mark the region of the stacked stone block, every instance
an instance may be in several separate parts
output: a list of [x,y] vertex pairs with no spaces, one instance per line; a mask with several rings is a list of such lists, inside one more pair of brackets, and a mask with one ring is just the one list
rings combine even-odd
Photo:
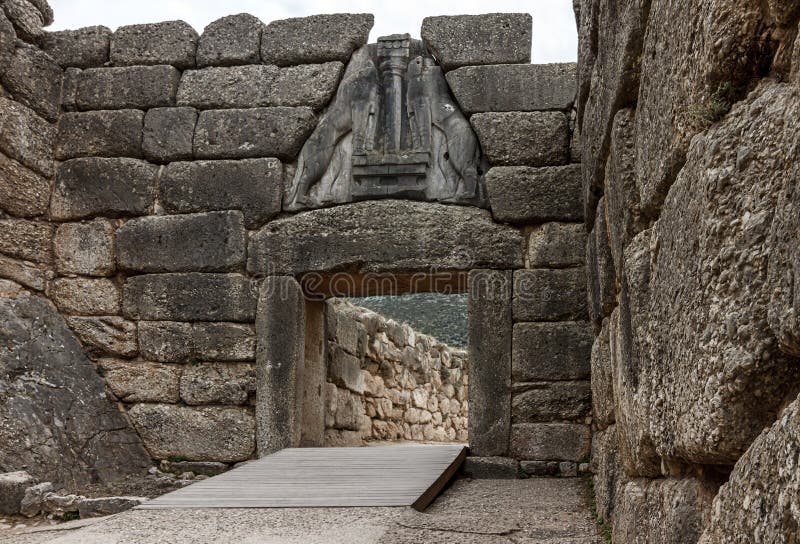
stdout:
[[415,331],[408,326],[385,318],[373,312],[336,299],[326,302],[327,370],[328,374],[325,392],[325,444],[335,446],[353,446],[375,440],[395,440],[467,442],[468,395],[469,383],[466,352],[440,343],[434,338]]

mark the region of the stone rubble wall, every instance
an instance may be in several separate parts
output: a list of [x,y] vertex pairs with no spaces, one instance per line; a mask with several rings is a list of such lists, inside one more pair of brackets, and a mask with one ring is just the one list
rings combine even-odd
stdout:
[[375,440],[401,440],[451,442],[467,442],[468,390],[469,385],[467,351],[444,345],[432,337],[415,331],[406,324],[399,323],[368,310],[337,299],[326,302],[327,360],[327,381],[325,395],[325,444],[333,446],[352,446]]
[[800,105],[800,49],[798,4],[744,0],[664,1],[575,1],[579,33],[577,121],[582,137],[583,192],[586,209],[589,313],[595,336],[591,357],[594,424],[593,460],[598,514],[612,526],[615,542],[795,542],[798,536],[797,398],[800,389],[798,308],[798,152],[800,141],[796,120]]

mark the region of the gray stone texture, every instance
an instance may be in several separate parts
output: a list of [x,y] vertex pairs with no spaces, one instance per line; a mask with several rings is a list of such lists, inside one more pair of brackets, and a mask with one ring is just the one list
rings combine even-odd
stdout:
[[480,141],[483,152],[490,163],[494,166],[555,166],[569,164],[570,135],[566,115],[561,112],[498,112],[473,114],[470,121]]
[[111,276],[115,270],[114,228],[110,222],[102,219],[98,219],[90,222],[74,223],[67,223],[60,225],[56,231],[53,241],[53,247],[56,269],[60,274],[80,274],[90,276]]
[[[5,14],[4,10],[0,7],[0,75],[10,61],[14,54],[16,46],[17,37],[13,25]],[[5,94],[1,92],[0,94]]]
[[187,405],[205,405],[210,404],[239,405],[246,404],[256,391],[255,373],[255,365],[251,363],[227,363],[202,363],[188,366],[184,369],[180,382],[180,392],[181,398]]
[[486,175],[486,182],[493,215],[499,221],[514,223],[538,223],[546,221],[579,221],[583,219],[583,207],[580,190],[580,164],[537,168],[522,166],[500,166],[491,168]]
[[0,253],[8,256],[38,263],[51,263],[53,258],[52,247],[53,236],[55,231],[53,225],[43,222],[18,219],[0,219]]
[[266,157],[276,157],[285,161],[293,160],[316,125],[316,119],[312,110],[307,107],[290,108],[285,106],[272,108],[259,108],[204,111],[200,113],[194,136],[194,153],[196,158],[221,159],[232,159]]
[[6,257],[0,253],[0,277],[17,283],[34,290],[39,291],[44,291],[46,287],[47,276],[46,271],[44,266]]
[[361,360],[358,358],[348,353],[340,346],[332,344],[330,349],[327,370],[327,377],[329,382],[358,394],[363,394],[365,389],[365,378],[361,371]]
[[598,516],[609,525],[613,523],[615,507],[618,499],[621,495],[626,482],[619,457],[619,450],[616,426],[613,425],[601,431],[595,431],[592,438],[591,468],[593,475],[593,481],[594,497]]
[[65,68],[63,75],[61,89],[61,106],[64,112],[74,112],[78,110],[76,101],[78,84],[82,70],[78,68]]
[[591,450],[591,431],[588,425],[569,423],[521,423],[512,425],[511,429],[510,452],[511,456],[517,459],[534,460],[549,460],[578,462],[588,458]]
[[210,66],[228,66],[260,63],[260,52],[262,33],[264,25],[258,18],[246,13],[241,13],[220,18],[207,25],[199,39],[196,56],[196,63],[199,68]]
[[15,100],[35,111],[39,115],[52,122],[58,119],[61,94],[62,76],[62,70],[59,66],[50,56],[33,46],[21,46],[16,48],[14,54],[2,71],[0,81],[7,92],[11,94]]
[[520,477],[520,469],[518,460],[502,457],[485,457],[469,456],[465,459],[462,471],[466,477],[477,479],[515,479]]
[[138,323],[139,341],[142,357],[152,361],[181,363],[203,361],[245,361],[254,359],[256,342],[252,326],[238,323],[208,322],[192,323],[164,321],[142,321]]
[[119,313],[121,302],[121,294],[119,289],[112,280],[105,278],[89,278],[77,277],[75,278],[58,278],[52,282],[48,293],[51,299],[62,313],[70,315],[82,315],[93,316],[114,315]]
[[144,118],[142,146],[144,158],[152,162],[161,163],[191,159],[193,155],[193,141],[194,131],[198,117],[198,113],[194,108],[186,107],[177,107],[173,108],[156,108],[148,110]]
[[157,167],[144,161],[126,158],[103,158],[88,157],[69,160],[59,165],[50,208],[51,217],[56,220],[73,220],[98,216],[111,217],[120,217],[145,215],[153,212],[156,188]]
[[589,381],[563,381],[561,382],[543,382],[515,384],[513,388],[511,412],[512,418],[512,423],[533,423],[557,421],[577,421],[582,422],[591,412],[591,387]]
[[182,106],[190,106],[203,109],[245,108],[262,107],[271,105],[271,88],[279,69],[269,65],[248,65],[248,66],[214,67],[185,71],[182,76],[176,102]]
[[4,423],[0,430],[0,467],[25,467],[30,474],[40,480],[49,480],[72,488],[92,483],[107,483],[142,474],[151,463],[138,437],[116,405],[107,398],[103,381],[58,312],[50,302],[38,296],[22,293],[15,297],[0,298],[0,342],[5,348],[0,351],[0,382],[4,391],[0,405],[0,417]]
[[233,407],[187,407],[168,404],[137,404],[127,412],[139,432],[148,451],[155,459],[167,459],[171,457],[178,457],[193,461],[208,461],[237,462],[249,459],[254,452],[255,420],[251,411],[245,408]]
[[528,237],[526,259],[526,268],[554,268],[580,266],[585,263],[585,249],[587,237],[584,225],[580,223],[566,223],[548,222],[529,230]]
[[78,514],[81,520],[94,517],[108,516],[126,511],[147,501],[148,497],[141,497],[124,496],[120,497],[83,498],[78,504]]
[[179,388],[181,376],[184,370],[182,365],[154,363],[136,360],[132,361],[109,358],[103,358],[98,361],[105,382],[119,401],[130,403],[145,402],[178,403],[180,396]]
[[103,66],[109,59],[109,50],[112,32],[106,26],[93,26],[72,30],[67,30],[45,33],[40,40],[39,44],[43,51],[49,55],[62,67],[90,68]]
[[46,212],[49,205],[51,186],[51,182],[39,174],[27,168],[17,161],[0,152],[0,209],[12,215],[20,217],[32,217],[40,215]]
[[193,28],[183,21],[169,21],[160,23],[131,25],[118,28],[111,39],[110,52],[110,60],[113,65],[120,66],[169,64],[181,70],[194,68],[197,46],[199,37]]
[[257,294],[255,286],[248,277],[237,274],[220,274],[184,273],[182,274],[158,274],[134,276],[128,278],[125,283],[124,294],[123,314],[130,319],[155,321],[220,321],[251,322],[255,320]]
[[590,371],[590,356],[592,340],[592,334],[587,322],[560,322],[558,323],[518,323],[514,325],[513,332],[512,373],[514,382],[529,382],[547,380],[581,380],[588,379]]
[[446,76],[450,88],[464,113],[531,111],[554,110],[570,110],[576,93],[576,63],[558,63],[556,64],[506,64],[464,67],[448,72]]
[[[471,270],[469,277],[468,324],[468,357],[471,367],[469,386],[469,431],[471,452],[478,456],[502,456],[508,454],[511,420],[510,405],[512,354],[512,314],[511,309],[512,287],[512,271],[484,270]],[[507,399],[503,402],[497,402],[498,399]]]
[[600,430],[604,429],[615,422],[615,408],[614,387],[612,367],[609,323],[609,319],[605,319],[602,324],[601,331],[595,338],[591,353],[591,379],[593,414],[593,422]]
[[117,230],[117,251],[118,267],[128,270],[149,273],[194,271],[199,272],[226,271],[243,263],[245,256],[245,231],[241,212],[234,211],[182,215],[154,216],[130,220]]
[[158,107],[174,106],[181,74],[175,67],[167,65],[152,66],[110,67],[84,69],[79,75],[76,99],[77,109],[86,110],[146,109]]
[[565,269],[552,269],[518,270],[514,272],[514,286],[513,315],[515,321],[554,321],[565,320],[574,321],[587,319],[585,292],[586,274],[584,267]]
[[593,325],[597,331],[604,317],[608,317],[617,304],[618,289],[614,262],[610,244],[609,233],[604,196],[599,201],[594,227],[588,238],[586,255],[587,267],[591,272],[587,291],[588,313]]
[[322,209],[272,221],[251,237],[248,255],[248,270],[252,273],[269,271],[274,274],[296,274],[312,271],[333,271],[355,266],[360,272],[398,272],[440,270],[467,270],[484,267],[499,268],[519,268],[523,263],[521,234],[515,229],[493,223],[489,212],[473,208],[404,201],[369,201],[327,209]]
[[137,337],[137,327],[135,323],[116,316],[86,317],[73,316],[66,318],[68,324],[82,343],[87,353],[93,356],[115,356],[129,358],[138,354]]
[[26,489],[36,484],[36,480],[31,475],[24,471],[15,471],[11,472],[0,473],[0,514],[9,515],[18,515],[20,512],[20,506],[25,494]]
[[0,152],[24,165],[37,173],[49,178],[54,174],[53,147],[56,140],[56,128],[27,107],[4,97],[0,97]]
[[60,160],[89,156],[102,157],[127,157],[138,158],[142,156],[142,134],[144,111],[129,109],[127,110],[83,112],[67,112],[60,117],[58,125],[58,135],[55,147],[55,157]]
[[436,58],[446,71],[463,66],[476,65],[530,63],[531,57],[532,16],[528,13],[493,13],[491,14],[426,17],[422,22],[421,37],[428,49]]
[[256,320],[256,333],[259,339],[256,357],[256,407],[258,456],[264,456],[288,447],[298,447],[301,438],[302,404],[302,393],[301,389],[304,358],[306,320],[304,295],[300,286],[294,278],[286,276],[268,276],[262,284],[258,304],[258,312]]
[[272,21],[264,28],[261,43],[261,58],[264,63],[285,66],[333,61],[348,62],[353,51],[366,44],[369,34],[374,22],[374,17],[370,14],[350,14],[340,13]]
[[20,39],[30,43],[36,43],[43,33],[43,27],[52,22],[52,11],[46,14],[36,6],[37,2],[41,5],[47,5],[31,0],[5,0],[2,7],[7,17],[12,23],[17,36]]
[[242,211],[247,228],[256,228],[271,220],[280,213],[283,194],[283,166],[280,161],[270,158],[259,159],[177,162],[168,165],[160,182],[160,197],[162,204],[167,211],[181,213],[214,210],[237,209]]
[[344,63],[337,61],[320,64],[307,64],[280,69],[273,81],[270,91],[269,105],[280,106],[308,106],[317,111],[326,106],[336,92],[339,82],[344,71]]

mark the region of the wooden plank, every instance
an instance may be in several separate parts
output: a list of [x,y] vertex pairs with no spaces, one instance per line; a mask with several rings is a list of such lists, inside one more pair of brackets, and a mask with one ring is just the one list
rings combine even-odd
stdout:
[[421,511],[430,504],[457,472],[466,455],[466,447],[459,445],[403,445],[359,448],[297,448],[285,449],[222,474],[199,482],[140,505],[140,509],[179,508],[258,508],[388,506],[411,506]]

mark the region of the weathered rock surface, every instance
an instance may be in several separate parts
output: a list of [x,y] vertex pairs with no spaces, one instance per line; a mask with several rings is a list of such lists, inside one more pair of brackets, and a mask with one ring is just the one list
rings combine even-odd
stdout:
[[78,505],[78,513],[81,519],[85,519],[93,517],[106,516],[119,513],[130,509],[147,501],[147,497],[132,497],[124,496],[118,497],[84,498]]
[[149,108],[170,106],[175,104],[181,74],[175,67],[167,65],[150,66],[117,67],[91,68],[83,70],[78,77],[76,104],[79,109],[85,110],[149,109]]
[[187,107],[176,107],[174,108],[155,108],[147,111],[144,120],[142,147],[144,157],[151,162],[162,163],[191,159],[193,155],[193,142],[194,130],[199,113],[193,108]]
[[342,62],[335,61],[322,64],[307,64],[283,68],[277,74],[271,86],[269,104],[275,106],[308,106],[317,111],[326,106],[335,93],[344,70],[344,66]]
[[152,402],[177,403],[180,396],[179,388],[180,380],[183,369],[181,365],[175,365],[105,358],[99,360],[98,363],[103,372],[103,378],[110,389],[119,400],[125,402]]
[[469,456],[465,460],[462,471],[467,477],[475,479],[515,479],[520,477],[520,469],[518,460],[502,457],[483,457]]
[[354,50],[367,43],[369,33],[374,23],[374,17],[370,14],[345,14],[341,13],[273,21],[264,28],[261,41],[261,58],[264,63],[285,66],[333,61],[347,62]]
[[245,233],[242,214],[236,211],[166,216],[153,216],[130,220],[117,230],[117,252],[118,266],[124,269],[147,273],[192,271],[205,272],[226,271],[245,261]]
[[45,222],[16,219],[0,219],[0,253],[13,257],[39,263],[51,263],[53,258],[52,243],[54,232],[54,226]]
[[581,268],[555,269],[518,270],[514,272],[513,316],[515,321],[574,321],[587,319],[585,293],[586,277],[585,270]]
[[248,254],[248,271],[292,275],[312,271],[333,271],[355,266],[362,272],[392,272],[430,270],[466,270],[484,267],[517,268],[522,266],[522,236],[515,229],[495,224],[487,211],[471,208],[405,201],[372,201],[325,209],[316,210],[271,222],[251,238]]
[[0,96],[0,152],[38,173],[46,177],[51,177],[54,173],[53,148],[56,138],[56,129],[44,119],[40,117],[32,110],[18,103]]
[[580,223],[565,223],[549,222],[536,227],[530,231],[528,238],[526,260],[526,268],[557,268],[583,265],[585,261],[585,249],[587,236],[584,225]]
[[138,353],[136,324],[116,316],[105,316],[101,317],[66,317],[67,322],[83,344],[88,353],[94,355],[132,357]]
[[193,28],[183,21],[169,21],[160,23],[123,26],[117,29],[112,38],[110,46],[110,61],[117,66],[170,64],[181,70],[195,67],[196,50],[199,37]]
[[566,115],[561,112],[498,112],[496,113],[479,113],[472,116],[470,121],[480,141],[482,149],[489,162],[495,166],[553,166],[569,164],[569,132]]
[[47,209],[50,197],[51,183],[48,179],[27,168],[17,161],[0,152],[0,209],[19,217],[32,217],[43,214]]
[[252,326],[243,324],[216,322],[196,323],[161,321],[141,321],[138,326],[140,347],[142,356],[147,359],[160,362],[232,361],[253,360],[255,355],[255,336]]
[[82,112],[66,112],[59,118],[58,135],[55,147],[55,157],[60,160],[89,156],[100,157],[127,157],[138,158],[142,156],[142,132],[144,111],[126,110]]
[[610,243],[609,226],[606,213],[605,196],[599,200],[594,227],[587,240],[586,261],[589,268],[593,273],[588,284],[587,298],[589,317],[596,330],[598,330],[602,320],[610,315],[617,303],[618,287],[616,281],[616,272]]
[[58,120],[62,79],[62,70],[50,56],[33,46],[16,47],[14,54],[2,71],[2,76],[0,80],[7,92],[13,96],[15,100],[30,108],[50,122]]
[[592,334],[588,324],[584,322],[556,322],[552,323],[516,323],[513,330],[514,337],[512,357],[513,382],[530,382],[548,380],[581,380],[589,378]]
[[180,213],[219,210],[237,209],[243,212],[246,227],[251,228],[259,227],[280,213],[283,194],[283,166],[279,160],[267,158],[260,159],[180,162],[172,163],[167,167],[160,182],[160,195],[163,205],[167,211]]
[[588,381],[566,381],[562,382],[544,382],[520,384],[515,384],[512,399],[512,423],[531,423],[570,420],[575,421],[583,419],[588,415],[591,409],[591,388]]
[[257,64],[255,65],[224,67],[211,67],[198,70],[188,70],[183,73],[178,91],[177,100],[178,105],[195,107],[201,109],[245,108],[271,106],[271,88],[279,69],[274,66]]
[[593,475],[593,481],[594,497],[598,515],[610,525],[614,517],[614,509],[626,482],[622,470],[619,454],[618,438],[615,426],[612,425],[604,430],[595,432],[592,438],[592,455],[591,464]]
[[139,320],[188,321],[236,321],[251,322],[255,320],[257,289],[248,277],[237,274],[218,274],[187,273],[183,274],[162,274],[144,275],[129,277],[125,283],[123,312],[126,317]]
[[119,313],[121,294],[114,282],[105,278],[59,278],[53,281],[50,287],[49,295],[60,311],[64,314],[94,316],[113,315]]
[[40,40],[39,44],[43,51],[50,55],[63,68],[69,67],[84,68],[99,67],[108,62],[109,50],[112,32],[106,26],[92,26],[74,30],[68,30],[45,33]]
[[52,23],[52,11],[49,11],[49,5],[47,15],[34,4],[36,3],[29,0],[4,0],[3,9],[8,19],[12,22],[17,35],[21,39],[30,43],[35,43],[43,33],[43,27]]
[[0,514],[11,515],[16,515],[20,513],[20,506],[25,494],[26,489],[36,483],[35,479],[25,471],[16,471],[12,472],[0,473]]
[[446,78],[450,88],[464,113],[558,110],[568,110],[572,105],[576,91],[575,87],[576,67],[575,63],[561,63],[557,64],[506,64],[464,67],[448,72]]
[[56,231],[53,242],[56,269],[63,274],[79,274],[91,276],[109,276],[115,271],[114,227],[106,220],[98,219],[90,222],[80,223],[67,223],[60,225]]
[[50,302],[36,295],[22,294],[14,298],[0,298],[0,342],[5,348],[0,351],[0,362],[2,390],[0,394],[0,435],[0,464],[4,467],[23,467],[36,478],[54,481],[67,486],[79,486],[94,482],[111,482],[133,474],[142,474],[149,465],[149,459],[134,431],[114,404],[106,398],[104,383],[59,314]]
[[604,429],[615,422],[615,413],[614,390],[609,329],[609,319],[604,319],[600,333],[595,338],[591,354],[591,378],[593,413],[593,422],[600,430]]
[[571,461],[579,461],[589,457],[591,446],[591,431],[588,425],[569,423],[522,423],[512,425],[511,431],[510,450],[511,456],[518,459]]
[[46,286],[47,276],[43,266],[27,262],[6,257],[0,253],[0,277],[8,279],[32,289],[39,291],[44,291]]
[[421,36],[424,43],[445,70],[471,65],[529,63],[531,58],[532,17],[527,13],[495,13],[493,14],[425,17],[422,24]]
[[580,164],[536,168],[524,166],[500,166],[491,168],[486,175],[486,182],[493,215],[499,221],[514,223],[539,223],[545,221],[580,221],[583,217],[583,207],[580,192]]
[[151,455],[158,459],[166,459],[172,457],[180,457],[194,461],[211,461],[234,462],[247,460],[254,453],[255,421],[251,411],[245,408],[225,407],[187,407],[163,404],[137,404],[128,412]]
[[199,68],[210,66],[230,66],[244,64],[258,64],[260,60],[260,51],[262,32],[265,25],[257,18],[249,14],[241,13],[220,18],[206,26],[199,40],[196,55],[196,61]]
[[65,161],[59,165],[54,189],[51,201],[51,216],[57,220],[71,220],[97,216],[116,217],[143,215],[152,213],[155,199],[157,167],[147,162],[135,159],[86,157]]
[[256,393],[255,378],[255,365],[251,363],[203,363],[187,366],[183,372],[180,383],[180,394],[183,401],[190,405],[201,405],[212,404],[235,405],[246,404],[251,396]]

